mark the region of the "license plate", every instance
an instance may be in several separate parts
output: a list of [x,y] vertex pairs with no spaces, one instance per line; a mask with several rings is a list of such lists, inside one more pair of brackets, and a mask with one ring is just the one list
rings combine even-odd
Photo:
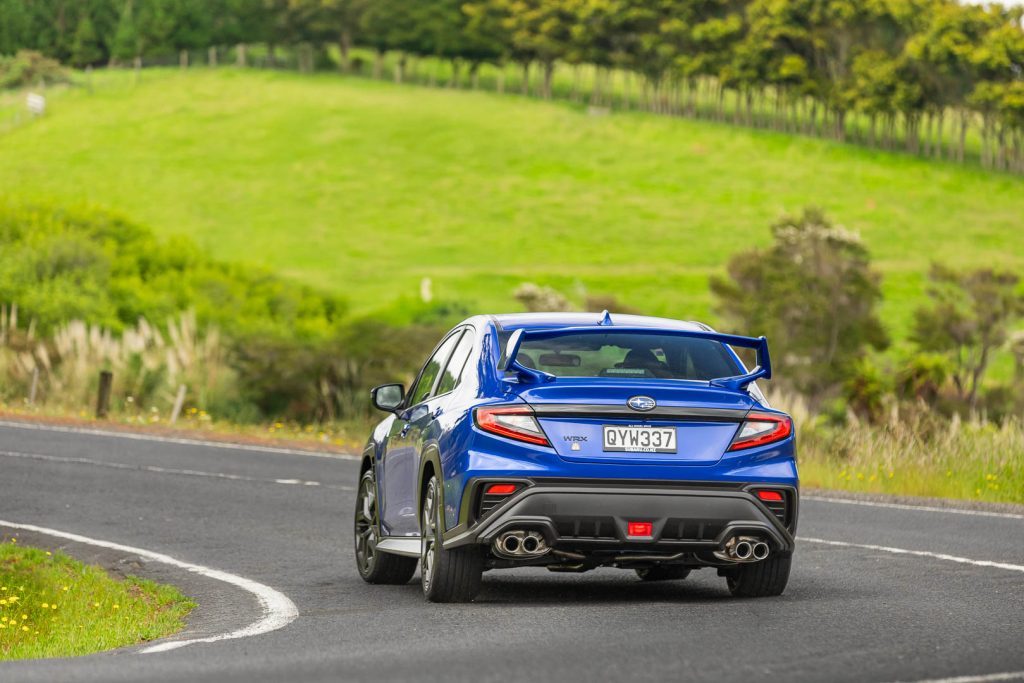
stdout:
[[677,453],[676,438],[676,429],[671,427],[639,426],[623,426],[603,425],[603,451],[608,452],[669,453]]

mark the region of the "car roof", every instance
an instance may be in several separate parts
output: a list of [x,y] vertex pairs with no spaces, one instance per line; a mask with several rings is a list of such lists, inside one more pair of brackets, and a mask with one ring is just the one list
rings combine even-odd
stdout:
[[[520,329],[547,329],[563,327],[596,326],[604,319],[605,313],[548,312],[543,313],[522,313],[502,314],[489,316],[490,320],[496,324],[499,330],[510,332]],[[680,329],[700,331],[710,331],[710,327],[695,321],[685,321],[656,317],[611,313],[609,315],[611,322],[609,329],[619,326],[641,327],[659,329]]]

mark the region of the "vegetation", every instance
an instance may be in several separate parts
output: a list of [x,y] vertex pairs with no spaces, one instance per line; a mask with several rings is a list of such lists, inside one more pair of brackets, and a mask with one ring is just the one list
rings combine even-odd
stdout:
[[[1015,178],[764,131],[742,131],[702,122],[663,119],[637,113],[596,118],[573,108],[464,92],[445,92],[351,79],[223,69],[145,72],[137,87],[128,73],[96,74],[92,95],[84,89],[51,93],[50,116],[5,135],[0,150],[0,186],[10,195],[69,205],[86,199],[119,209],[164,237],[185,234],[220,260],[259,263],[284,276],[345,297],[353,312],[404,324],[424,312],[419,295],[422,278],[431,277],[435,304],[457,301],[462,310],[502,310],[517,307],[511,293],[525,281],[556,288],[582,307],[587,296],[614,292],[620,303],[650,314],[715,321],[707,283],[738,249],[770,243],[769,225],[781,212],[815,204],[860,234],[883,278],[881,317],[897,344],[909,334],[915,309],[922,300],[931,259],[959,267],[1024,268],[1024,232],[1019,230],[1023,181]],[[145,313],[150,320],[161,324],[167,313]]]
[[10,57],[0,54],[0,90],[27,86],[50,85],[69,82],[69,76],[66,70],[55,60],[44,56],[37,52],[23,50]]
[[[699,0],[433,0],[85,0],[0,1],[5,28],[0,32],[0,54],[31,48],[77,66],[112,63],[136,58],[174,56],[187,66],[190,50],[212,49],[207,60],[216,60],[216,46],[265,44],[272,64],[277,46],[294,46],[297,66],[305,72],[328,60],[328,46],[336,46],[342,70],[354,68],[353,44],[374,49],[372,73],[381,77],[385,52],[399,54],[394,77],[401,81],[412,59],[429,58],[448,60],[453,85],[465,71],[476,85],[482,64],[516,65],[524,93],[529,91],[531,70],[539,73],[541,97],[553,97],[556,67],[565,66],[574,73],[570,97],[581,99],[581,71],[593,71],[590,104],[612,104],[612,76],[619,73],[639,93],[642,106],[654,111],[688,116],[709,115],[717,119],[847,140],[852,134],[866,144],[963,161],[969,127],[981,134],[980,159],[987,167],[1024,171],[1024,9],[976,5],[947,0],[900,0],[868,4],[854,0]],[[711,112],[701,112],[702,92],[711,97]],[[245,47],[237,48],[236,61],[246,63]]]
[[143,642],[169,635],[181,629],[184,619],[195,605],[174,588],[128,576],[123,580],[114,579],[98,567],[85,565],[63,554],[19,546],[14,539],[0,545],[0,660],[6,660],[80,655]]
[[47,205],[22,205],[0,202],[0,301],[18,302],[0,308],[0,400],[55,404],[76,411],[94,401],[100,369],[114,371],[113,408],[120,413],[146,418],[168,414],[180,385],[189,390],[185,408],[244,422],[281,418],[304,420],[365,419],[369,411],[367,387],[414,371],[408,360],[410,351],[425,353],[441,332],[428,322],[394,330],[381,323],[343,319],[344,305],[339,299],[287,281],[263,269],[215,261],[184,237],[160,241],[151,232],[116,214],[83,207],[67,210]]

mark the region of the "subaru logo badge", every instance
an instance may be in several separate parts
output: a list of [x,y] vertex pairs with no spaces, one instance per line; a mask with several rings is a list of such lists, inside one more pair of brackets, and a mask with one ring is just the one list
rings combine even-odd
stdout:
[[638,411],[648,411],[652,410],[657,406],[656,402],[653,398],[645,396],[634,396],[627,401],[627,405],[632,409]]

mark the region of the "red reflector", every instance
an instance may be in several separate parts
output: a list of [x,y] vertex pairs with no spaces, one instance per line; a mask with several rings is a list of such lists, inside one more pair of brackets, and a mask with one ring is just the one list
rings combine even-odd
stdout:
[[627,522],[627,535],[631,537],[651,537],[653,534],[653,526],[651,522]]
[[508,495],[514,493],[517,488],[515,484],[491,484],[485,489],[485,494],[500,495]]
[[771,490],[757,490],[757,496],[760,500],[768,502],[784,502],[784,497],[780,492]]

